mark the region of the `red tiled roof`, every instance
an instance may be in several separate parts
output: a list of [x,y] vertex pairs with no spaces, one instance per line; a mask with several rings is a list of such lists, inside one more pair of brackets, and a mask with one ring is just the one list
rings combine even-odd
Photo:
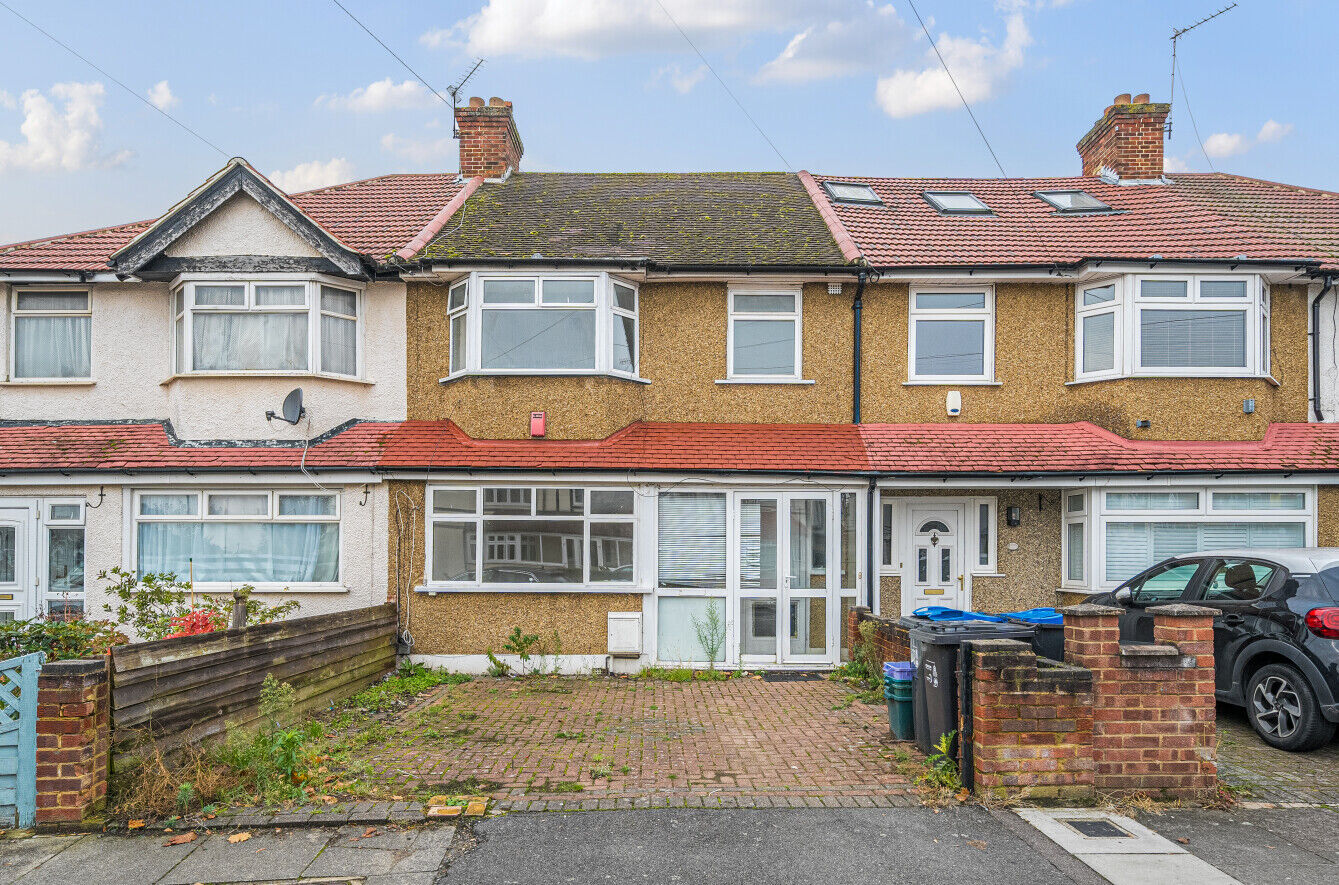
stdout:
[[[1126,186],[1109,184],[1096,177],[989,179],[871,178],[816,175],[816,180],[867,183],[884,202],[884,207],[835,203],[822,194],[869,262],[877,267],[1007,264],[1071,264],[1090,258],[1228,259],[1244,255],[1252,259],[1315,260],[1334,266],[1339,258],[1339,195],[1217,173],[1170,176],[1172,184]],[[1084,190],[1119,211],[1105,214],[1060,215],[1033,191]],[[941,216],[922,196],[924,191],[969,191],[994,210],[995,216]]]
[[[451,421],[362,422],[310,445],[305,462],[309,469],[414,470],[529,470],[866,473],[950,475],[1009,475],[1171,472],[1339,472],[1339,424],[1274,424],[1261,441],[1229,442],[1130,441],[1086,422],[1063,424],[948,424],[788,425],[637,422],[604,439],[592,441],[484,440],[470,438]],[[182,444],[172,438],[163,424],[0,425],[0,472],[99,470],[126,471],[298,469],[304,449],[292,446]]]
[[[358,181],[291,195],[289,199],[335,238],[357,252],[382,259],[406,245],[446,206],[464,185],[454,174],[398,174]],[[150,220],[0,247],[0,269],[107,271],[109,258],[155,222]]]

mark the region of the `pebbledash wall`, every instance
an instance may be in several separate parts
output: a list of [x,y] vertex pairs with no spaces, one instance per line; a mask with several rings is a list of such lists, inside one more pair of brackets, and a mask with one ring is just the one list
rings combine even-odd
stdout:
[[[526,438],[530,411],[547,411],[549,439],[600,439],[636,420],[793,423],[850,421],[852,387],[851,285],[830,296],[824,283],[803,286],[803,377],[813,384],[716,384],[726,377],[727,284],[654,281],[640,284],[640,374],[649,384],[607,377],[464,377],[439,384],[448,373],[447,287],[412,281],[407,285],[408,417],[426,419],[451,418],[473,437]],[[890,282],[867,287],[863,311],[862,420],[871,423],[985,423],[1089,421],[1132,439],[1258,440],[1273,422],[1305,422],[1308,416],[1307,287],[1278,285],[1271,288],[1271,371],[1274,381],[1261,378],[1133,378],[1074,383],[1074,288],[1068,284],[1000,283],[995,286],[995,375],[998,385],[908,385],[908,285]],[[956,419],[945,414],[945,391],[961,392],[963,409]],[[1242,401],[1255,399],[1255,413],[1243,414]]]

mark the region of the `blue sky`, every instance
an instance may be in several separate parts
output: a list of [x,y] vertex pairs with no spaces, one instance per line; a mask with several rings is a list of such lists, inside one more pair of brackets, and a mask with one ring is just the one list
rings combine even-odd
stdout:
[[[5,0],[139,93],[162,105],[230,155],[242,155],[291,190],[399,171],[454,171],[457,165],[448,112],[329,0],[236,0],[228,5],[140,0],[136,3]],[[480,54],[488,60],[465,92],[513,100],[530,170],[749,170],[786,168],[652,0],[499,0],[427,3],[344,2],[439,90],[446,88]],[[836,174],[994,176],[996,169],[929,52],[906,0],[661,0],[794,167]],[[1078,173],[1074,144],[1117,93],[1145,91],[1168,98],[1170,31],[1219,8],[1216,0],[916,0],[1010,176]],[[0,7],[0,243],[158,216],[226,160]],[[1238,8],[1183,38],[1179,54],[1192,109],[1217,169],[1339,190],[1333,97],[1339,81],[1321,38],[1339,29],[1339,5],[1315,0],[1243,0]],[[1175,168],[1207,170],[1178,86],[1168,153]]]

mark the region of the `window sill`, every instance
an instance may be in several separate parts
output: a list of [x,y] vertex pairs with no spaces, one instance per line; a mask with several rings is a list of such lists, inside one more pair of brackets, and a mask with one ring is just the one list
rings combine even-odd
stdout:
[[0,386],[28,387],[32,386],[39,387],[92,387],[97,381],[91,379],[13,379],[0,382]]
[[933,386],[950,387],[973,386],[1003,386],[1003,382],[985,379],[938,380],[922,379],[914,379],[903,382],[902,386]]
[[1253,381],[1264,381],[1275,387],[1280,387],[1281,383],[1271,375],[1249,374],[1200,374],[1191,369],[1189,374],[1181,373],[1147,373],[1112,375],[1092,378],[1082,378],[1065,382],[1065,386],[1074,386],[1124,380],[1159,379],[1215,379]]
[[[285,584],[281,583],[258,583],[250,585],[257,594],[303,594],[336,593],[345,594],[350,592],[350,588],[340,583]],[[194,586],[195,591],[205,593],[230,593],[239,585],[228,583],[205,583],[197,582]]]
[[428,583],[414,587],[414,593],[430,595],[469,593],[544,593],[548,594],[569,593],[618,593],[646,595],[654,591],[644,586],[629,584],[503,584],[480,585],[436,584]]
[[439,379],[439,384],[447,384],[467,377],[506,377],[529,378],[564,377],[585,377],[606,378],[638,384],[651,384],[650,380],[641,377],[601,371],[552,371],[530,370],[505,371],[499,370],[472,370],[453,373]]
[[728,378],[726,379],[718,379],[714,382],[719,385],[812,385],[816,383],[814,380],[802,379],[774,378]]
[[168,386],[178,381],[189,380],[237,379],[307,378],[340,382],[357,385],[370,386],[376,384],[372,380],[328,373],[314,372],[262,372],[227,371],[223,372],[197,372],[172,374],[160,382],[160,386]]

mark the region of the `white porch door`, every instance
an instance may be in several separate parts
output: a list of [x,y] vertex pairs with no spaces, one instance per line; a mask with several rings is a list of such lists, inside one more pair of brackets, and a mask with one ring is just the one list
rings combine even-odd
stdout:
[[905,545],[908,554],[902,572],[902,608],[905,615],[923,606],[943,606],[951,608],[963,608],[969,603],[963,559],[963,528],[967,524],[963,507],[927,506],[910,505],[907,509]]
[[36,532],[36,507],[23,507],[3,506],[0,510],[0,621],[21,620],[33,617],[37,582],[37,567],[35,546]]
[[833,661],[836,591],[834,576],[836,558],[832,546],[837,534],[832,525],[831,495],[792,495],[787,499],[788,571],[784,584],[783,630],[780,659],[784,663],[824,663]]

